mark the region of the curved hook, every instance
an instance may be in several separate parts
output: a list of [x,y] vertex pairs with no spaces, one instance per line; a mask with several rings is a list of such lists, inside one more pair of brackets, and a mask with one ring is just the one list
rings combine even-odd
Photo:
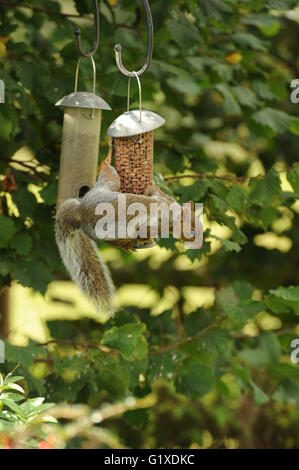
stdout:
[[86,57],[90,57],[94,55],[97,50],[99,42],[99,13],[98,0],[93,0],[94,10],[94,37],[93,46],[91,50],[86,52],[83,51],[81,47],[81,32],[80,28],[78,28],[74,31],[75,37],[76,46],[81,56]]
[[139,71],[135,72],[131,72],[126,69],[123,64],[122,59],[122,46],[119,44],[115,45],[114,49],[116,57],[116,63],[118,68],[122,74],[131,78],[137,75],[138,77],[142,75],[146,72],[149,67],[151,63],[153,48],[153,38],[154,34],[153,27],[153,22],[151,12],[149,5],[148,0],[142,0],[144,7],[146,11],[148,31],[148,48],[147,57],[146,61],[144,65]]

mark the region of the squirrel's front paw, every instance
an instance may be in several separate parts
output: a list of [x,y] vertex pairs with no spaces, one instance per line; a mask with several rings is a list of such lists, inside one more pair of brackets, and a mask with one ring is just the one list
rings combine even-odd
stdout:
[[152,196],[156,194],[157,194],[158,190],[157,186],[154,184],[149,185],[145,190],[144,193],[145,196]]

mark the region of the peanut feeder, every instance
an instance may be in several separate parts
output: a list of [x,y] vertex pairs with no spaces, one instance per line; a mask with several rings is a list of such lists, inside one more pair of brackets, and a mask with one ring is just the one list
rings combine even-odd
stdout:
[[[164,119],[157,114],[146,110],[142,110],[142,101],[140,77],[147,71],[151,63],[153,48],[153,38],[154,34],[152,16],[148,0],[142,0],[146,13],[148,32],[148,44],[147,57],[145,62],[141,69],[137,71],[130,71],[124,66],[122,58],[122,45],[116,44],[114,48],[117,66],[119,70],[124,76],[129,77],[128,88],[127,112],[118,117],[111,125],[108,131],[108,135],[112,138],[112,159],[114,156],[114,164],[121,180],[121,191],[139,194],[144,194],[146,188],[152,184],[153,174],[153,131],[161,126],[165,123]],[[131,78],[136,77],[139,90],[139,110],[129,111],[130,99],[130,88]]]
[[66,96],[56,103],[56,106],[60,106],[64,108],[64,117],[62,135],[62,141],[58,188],[57,209],[59,208],[62,202],[69,198],[75,198],[82,197],[89,189],[93,187],[96,181],[96,173],[98,161],[101,126],[102,110],[111,110],[111,107],[100,97],[95,94],[95,64],[91,56],[94,72],[93,92],[77,92],[78,77],[80,58],[77,66],[74,92]]
[[146,188],[152,184],[153,180],[153,131],[164,124],[164,119],[154,112],[143,110],[133,110],[125,113],[118,117],[111,125],[108,130],[108,134],[112,139],[112,157],[114,160],[114,165],[120,177],[121,183],[121,191],[128,193],[143,194]]
[[[136,72],[134,72],[138,83],[139,91],[139,110],[135,110],[129,111],[130,91],[130,79],[128,86],[128,111],[121,115],[112,123],[107,132],[111,139],[111,158],[120,178],[122,192],[127,193],[144,194],[147,188],[153,184],[153,131],[163,125],[166,121],[156,113],[142,109],[142,103],[141,86],[139,78]],[[146,248],[154,245],[154,241],[150,238],[146,239],[136,239],[135,248]]]
[[[115,167],[120,177],[121,185],[121,192],[128,193],[143,194],[147,188],[152,185],[153,179],[153,131],[159,128],[165,123],[164,119],[157,114],[146,110],[142,110],[142,98],[140,78],[147,70],[151,63],[153,48],[153,22],[148,0],[142,0],[146,12],[148,31],[148,48],[146,61],[140,70],[131,72],[123,66],[122,55],[122,45],[116,44],[114,48],[116,59],[116,63],[119,70],[124,76],[129,77],[128,86],[128,92],[127,111],[116,119],[111,125],[108,130],[108,134],[111,138],[111,155]],[[130,88],[131,78],[136,78],[139,90],[139,110],[130,111],[129,107],[130,103]],[[136,240],[135,248],[144,248],[154,245],[153,240],[149,239],[145,240]]]

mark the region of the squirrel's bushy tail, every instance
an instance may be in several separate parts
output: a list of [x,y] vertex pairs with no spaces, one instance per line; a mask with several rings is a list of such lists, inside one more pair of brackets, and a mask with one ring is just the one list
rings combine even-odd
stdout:
[[55,230],[56,240],[62,260],[71,277],[87,297],[94,301],[97,307],[112,315],[113,315],[112,301],[115,290],[109,271],[107,267],[100,257],[95,243],[80,229],[81,225],[80,202],[76,199],[69,199],[63,203],[58,212],[56,218]]

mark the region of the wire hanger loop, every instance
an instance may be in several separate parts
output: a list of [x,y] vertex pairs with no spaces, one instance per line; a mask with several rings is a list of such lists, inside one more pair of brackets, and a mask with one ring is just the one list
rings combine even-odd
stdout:
[[[137,72],[135,71],[132,72],[132,73],[136,78],[138,84],[139,96],[139,111],[140,115],[139,120],[141,123],[142,119],[142,92],[140,79]],[[127,113],[130,109],[130,93],[131,77],[129,77],[128,83],[128,87],[127,106]]]

